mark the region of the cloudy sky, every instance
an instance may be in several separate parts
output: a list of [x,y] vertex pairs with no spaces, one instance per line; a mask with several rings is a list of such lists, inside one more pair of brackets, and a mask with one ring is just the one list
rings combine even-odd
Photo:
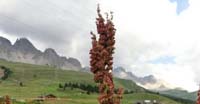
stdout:
[[43,51],[49,47],[53,48],[61,55],[74,57],[79,59],[83,65],[88,66],[89,60],[88,52],[91,46],[90,41],[90,36],[89,32],[92,30],[95,31],[95,25],[96,9],[97,3],[100,3],[103,13],[107,11],[114,11],[114,22],[117,29],[116,40],[115,63],[115,67],[122,66],[126,68],[126,70],[130,71],[139,76],[143,76],[152,74],[159,78],[163,79],[178,87],[182,87],[190,91],[197,90],[200,82],[200,65],[200,37],[199,39],[200,31],[200,11],[200,0],[0,0],[0,36],[4,36],[13,42],[18,38],[22,37],[26,37],[33,42],[34,45],[39,49]]

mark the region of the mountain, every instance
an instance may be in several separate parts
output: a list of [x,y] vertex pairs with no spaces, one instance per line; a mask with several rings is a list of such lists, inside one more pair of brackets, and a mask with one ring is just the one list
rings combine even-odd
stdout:
[[[77,70],[85,72],[90,72],[90,69],[91,68],[87,67],[82,68],[81,63],[77,59],[70,57],[69,58],[63,57],[57,54],[55,50],[51,48],[47,48],[44,52],[42,52],[35,47],[27,38],[23,38],[17,39],[15,43],[12,45],[10,41],[8,39],[1,37],[0,38],[0,58],[3,59],[10,61],[17,62],[27,63],[31,64],[44,65],[51,66],[67,70]],[[166,83],[166,82],[156,78],[152,75],[147,76],[143,77],[139,77],[132,73],[133,72],[128,72],[122,67],[116,67],[113,72],[114,76],[119,78],[131,80],[135,82],[139,85],[147,89],[155,90],[155,89],[159,91],[167,90],[171,88],[170,85]]]
[[13,46],[13,48],[14,50],[19,52],[23,54],[33,54],[42,53],[38,50],[37,50],[29,40],[25,38],[19,38],[21,39],[17,39]]
[[54,49],[48,48],[43,52],[42,52],[35,47],[27,38],[23,38],[17,39],[15,43],[12,45],[10,41],[7,39],[3,37],[0,37],[0,58],[3,59],[10,61],[16,62],[20,62],[32,64],[42,65],[46,65],[53,66],[59,68],[69,70],[67,69],[74,70],[80,70],[81,68],[81,64],[78,59],[72,58],[68,58],[59,56]]
[[116,77],[124,79],[128,79],[133,81],[137,83],[139,85],[147,89],[154,90],[156,89],[158,91],[168,90],[174,87],[171,86],[171,85],[164,81],[160,79],[155,78],[153,75],[143,76],[145,77],[139,77],[132,73],[133,72],[128,72],[122,67],[118,67],[114,69],[113,74]]
[[0,58],[5,59],[5,58],[9,58],[11,53],[11,51],[10,51],[12,46],[11,42],[7,39],[2,37],[0,37]]
[[6,47],[10,47],[12,45],[10,41],[7,39],[0,36],[0,44],[1,48]]
[[[50,104],[67,104],[81,104],[98,104],[97,100],[98,94],[94,92],[89,93],[85,90],[79,88],[73,87],[68,87],[64,89],[60,87],[66,83],[76,84],[80,85],[84,85],[97,86],[93,79],[93,75],[88,73],[84,72],[69,70],[58,70],[54,67],[45,65],[37,65],[6,61],[0,59],[0,71],[2,66],[8,69],[12,72],[8,77],[8,78],[4,80],[0,80],[0,96],[8,95],[13,98],[14,104],[37,104],[31,102],[33,98],[38,98],[36,97],[50,94],[55,95],[57,99],[50,100],[46,100],[41,103]],[[114,78],[115,88],[125,88],[123,89],[132,92],[128,94],[123,94],[122,104],[134,104],[139,101],[150,100],[156,100],[163,104],[195,104],[192,102],[187,102],[177,98],[175,99],[171,97],[164,96],[157,93],[150,92],[139,86],[134,82],[130,80],[121,79],[117,78]],[[22,87],[20,83],[24,84]]]
[[197,91],[193,92],[188,92],[188,91],[177,88],[175,89],[174,89],[163,91],[161,91],[158,93],[168,95],[181,98],[186,99],[193,100],[191,101],[196,101],[197,95]]
[[[118,67],[114,69],[113,73],[114,77],[117,77],[118,78],[131,80],[137,83],[137,85],[141,86],[147,89],[155,91],[163,91],[175,88],[173,87],[168,83],[160,79],[158,79],[152,75],[145,76],[143,77],[139,77],[132,73],[133,72],[128,72],[122,67]],[[90,73],[90,67],[87,66],[83,68],[82,69],[81,71]]]
[[147,76],[143,77],[138,77],[131,72],[126,72],[126,70],[122,67],[117,67],[116,69],[115,67],[113,74],[114,72],[114,76],[119,77],[125,79],[130,79],[134,80],[134,81],[139,83],[143,85],[150,83],[153,84],[157,82],[157,79],[152,75]]
[[[57,54],[55,50],[51,48],[48,48],[43,52],[37,49],[27,38],[23,38],[17,39],[13,46],[10,41],[6,38],[0,37],[0,60],[0,65],[5,66],[11,68],[12,73],[10,78],[10,75],[7,81],[3,82],[3,84],[7,85],[4,87],[1,86],[1,95],[5,95],[3,91],[9,92],[11,94],[18,96],[24,95],[34,97],[47,92],[46,91],[60,95],[63,95],[63,93],[56,90],[52,91],[51,89],[58,85],[58,81],[60,83],[70,82],[94,84],[91,74],[87,74],[82,72],[72,71],[66,71],[69,70],[79,70],[89,72],[89,67],[82,68],[80,63],[77,59],[73,58],[69,58],[63,57]],[[151,88],[146,85],[156,85],[159,81],[155,77],[151,75],[143,77],[139,77],[130,72],[126,72],[126,70],[122,67],[117,67],[113,72],[116,77],[123,78],[121,79],[116,78],[115,81],[117,87],[122,87],[126,89],[124,90],[138,91],[143,93],[146,90],[138,85],[144,86],[146,88]],[[22,82],[26,86],[20,89],[20,93],[12,90],[14,84],[17,89],[18,82]],[[29,95],[30,90],[36,91],[34,95]],[[0,70],[0,77],[3,76],[1,68]],[[66,69],[64,70],[54,70],[58,68]],[[163,83],[160,87],[166,87]],[[144,93],[145,98],[149,98]],[[50,90],[48,90],[48,87],[52,87]],[[21,63],[14,63],[16,62],[23,62]],[[155,95],[159,98],[161,96]],[[37,65],[31,65],[35,63]],[[75,77],[79,75],[81,77]],[[40,84],[42,86],[36,86]],[[4,84],[6,83],[11,83],[9,84]],[[155,96],[154,94],[150,96]],[[169,102],[165,104],[170,104]],[[43,90],[47,88],[47,90]],[[23,64],[28,63],[30,64]],[[138,95],[140,94],[135,94]]]

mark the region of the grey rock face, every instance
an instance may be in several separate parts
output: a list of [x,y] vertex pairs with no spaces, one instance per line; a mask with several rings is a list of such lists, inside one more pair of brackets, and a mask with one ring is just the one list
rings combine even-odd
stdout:
[[5,38],[0,36],[0,47],[8,47],[12,46],[10,41],[9,40]]
[[0,58],[5,59],[6,58],[10,58],[11,56],[11,52],[12,46],[11,42],[7,39],[2,37],[0,37]]
[[68,58],[59,56],[54,49],[49,48],[42,52],[36,48],[35,47],[27,38],[23,38],[17,39],[13,46],[10,41],[8,39],[1,37],[0,38],[0,58],[3,59],[10,61],[28,63],[32,64],[45,65],[52,66],[58,68],[70,70],[80,70],[81,68],[81,64],[78,59],[72,58]]
[[67,62],[71,63],[71,64],[80,68],[81,68],[81,63],[79,62],[80,61],[74,58],[71,57],[67,59]]
[[174,88],[175,87],[165,81],[160,79],[157,79],[155,76],[151,75],[146,76],[142,77],[139,77],[131,72],[127,72],[123,67],[118,67],[114,69],[113,74],[116,77],[124,79],[128,79],[133,81],[137,83],[139,85],[147,89],[159,91],[162,91]]
[[114,76],[119,78],[133,80],[135,82],[143,85],[148,84],[153,84],[157,83],[157,79],[152,75],[147,76],[143,77],[139,77],[134,74],[131,72],[126,72],[126,70],[122,67],[118,67],[116,68],[115,68],[113,72]]
[[29,40],[25,38],[19,38],[21,39],[17,39],[13,46],[13,50],[14,49],[24,54],[31,54],[29,53],[35,54],[40,52],[41,51],[37,50]]
[[148,75],[150,76],[146,76],[138,79],[143,83],[141,84],[151,83],[152,83],[152,84],[157,82],[157,79],[152,75]]

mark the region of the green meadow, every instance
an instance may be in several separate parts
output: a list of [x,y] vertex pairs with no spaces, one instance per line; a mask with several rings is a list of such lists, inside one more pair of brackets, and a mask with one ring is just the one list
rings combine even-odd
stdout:
[[[59,84],[69,83],[88,84],[94,86],[96,86],[96,82],[95,84],[93,80],[93,75],[85,72],[67,70],[63,70],[48,66],[44,66],[27,64],[22,63],[10,62],[4,60],[0,60],[0,66],[3,66],[10,69],[12,73],[10,74],[9,75],[7,79],[3,80],[0,81],[0,96],[2,96],[9,95],[13,100],[14,98],[14,104],[70,104],[98,104],[97,100],[98,94],[96,93],[86,93],[86,91],[76,88],[67,88],[64,90],[59,89]],[[156,100],[160,102],[162,103],[160,104],[183,104],[178,102],[177,102],[167,97],[165,97],[155,93],[149,93],[143,88],[138,86],[133,82],[129,80],[127,80],[115,78],[114,81],[116,88],[122,87],[126,90],[135,92],[134,93],[128,94],[124,94],[122,102],[122,104],[133,104],[138,101],[147,100]],[[33,99],[37,98],[37,97],[42,95],[46,95],[48,94],[52,94],[56,96],[56,99],[46,100],[42,102],[38,103],[39,102],[33,102]]]

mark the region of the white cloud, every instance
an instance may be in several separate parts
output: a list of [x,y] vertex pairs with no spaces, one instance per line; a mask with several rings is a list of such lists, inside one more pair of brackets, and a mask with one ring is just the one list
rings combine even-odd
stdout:
[[[101,0],[102,8],[107,8],[104,10],[109,10],[110,8],[114,11],[114,16],[118,31],[117,38],[117,58],[122,60],[117,60],[117,63],[120,63],[124,65],[135,73],[142,76],[148,74],[153,74],[173,84],[191,91],[197,90],[198,88],[197,84],[200,79],[198,76],[200,73],[200,67],[198,66],[200,57],[200,46],[197,45],[200,44],[199,37],[200,39],[200,19],[199,21],[200,13],[200,0],[189,0],[190,7],[188,8],[179,15],[176,14],[176,5],[173,3],[171,3],[167,0],[129,0],[112,0],[108,2],[107,0]],[[147,61],[161,57],[161,56],[175,56],[176,64],[151,64],[147,63]],[[135,67],[133,69],[131,65]]]
[[9,35],[5,33],[2,31],[0,31],[0,36],[8,38],[11,42],[13,44],[17,38],[14,36]]
[[[116,41],[115,66],[122,66],[136,74],[142,76],[149,74],[153,74],[167,81],[191,91],[193,90],[197,90],[197,84],[200,79],[198,76],[200,73],[200,68],[198,64],[200,63],[200,43],[199,39],[200,31],[199,26],[200,28],[200,0],[190,0],[189,2],[190,6],[179,15],[176,14],[176,4],[172,3],[168,0],[99,0],[98,2],[101,4],[102,12],[109,11],[114,11],[114,22],[117,28]],[[80,0],[76,1],[72,0],[68,1],[62,0],[59,2],[51,0],[46,5],[43,1],[37,2],[31,1],[31,4],[25,0],[13,0],[12,2],[7,0],[0,0],[0,16],[3,14],[8,16],[12,19],[23,22],[22,24],[18,22],[13,25],[13,21],[8,22],[11,19],[0,19],[0,29],[4,31],[3,36],[4,36],[12,40],[20,36],[26,36],[32,40],[36,46],[41,49],[49,47],[55,48],[60,53],[67,56],[71,56],[79,58],[84,65],[88,65],[89,59],[88,53],[90,46],[90,36],[89,34],[90,30],[94,30],[95,23],[96,1],[87,0],[87,2]],[[149,61],[164,56],[175,56],[175,64],[151,64],[147,62]],[[23,23],[31,26],[34,32],[30,31]],[[41,14],[39,16],[35,14]],[[5,21],[8,24],[4,24]],[[8,26],[10,22],[11,26]],[[40,28],[36,27],[40,25]]]
[[[95,24],[94,23],[96,11],[96,4],[97,6],[96,0],[90,0],[86,1],[80,0],[63,0],[57,1],[51,0],[41,1],[19,0],[0,0],[0,31],[2,31],[9,36],[18,38],[22,37],[26,37],[33,42],[35,46],[41,50],[43,50],[50,47],[55,49],[60,54],[77,58],[83,62],[86,62],[85,65],[88,65],[88,58],[84,59],[85,58],[79,56],[83,49],[88,49],[91,45],[86,45],[82,47],[81,43],[90,44],[90,31],[94,29]],[[85,57],[89,57],[88,53],[84,54],[89,50],[86,50],[83,52]],[[6,38],[11,38],[6,36]]]

